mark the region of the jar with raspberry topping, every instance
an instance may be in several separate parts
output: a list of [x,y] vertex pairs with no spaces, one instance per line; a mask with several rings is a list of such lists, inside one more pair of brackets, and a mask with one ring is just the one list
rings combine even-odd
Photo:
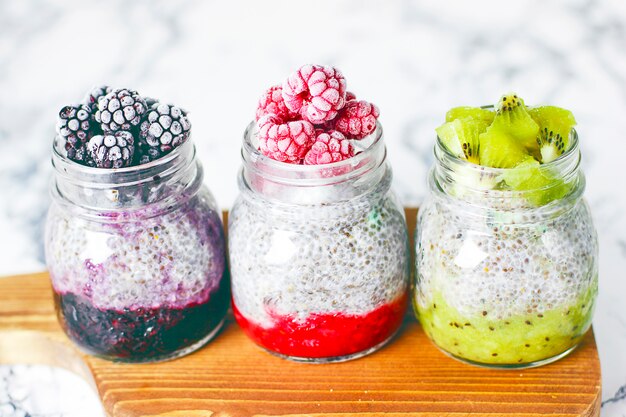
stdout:
[[51,161],[55,171],[51,189],[53,202],[49,210],[46,226],[45,249],[58,318],[66,334],[83,351],[105,359],[128,362],[152,362],[176,358],[196,350],[213,338],[222,325],[230,301],[225,258],[225,245],[221,217],[212,194],[202,184],[203,170],[196,156],[194,144],[188,141],[163,157],[143,165],[114,169],[94,168],[78,164],[64,156],[62,141],[56,140]]
[[258,150],[258,130],[255,122],[245,131],[242,149],[243,165],[239,177],[240,194],[229,216],[229,251],[231,267],[233,307],[236,320],[250,338],[271,353],[294,361],[324,363],[349,360],[374,352],[391,339],[400,326],[408,303],[409,255],[407,230],[403,211],[391,189],[392,172],[387,161],[381,125],[377,125],[375,132],[355,143],[356,155],[342,161],[321,165],[290,164],[270,159]]

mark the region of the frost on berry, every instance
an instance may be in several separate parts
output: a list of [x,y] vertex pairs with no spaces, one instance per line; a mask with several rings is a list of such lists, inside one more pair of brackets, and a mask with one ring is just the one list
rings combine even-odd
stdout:
[[154,106],[159,104],[158,100],[152,97],[147,97],[145,96],[143,97],[146,103],[147,109],[152,109]]
[[93,106],[94,108],[97,107],[98,101],[100,98],[108,94],[112,91],[112,88],[106,85],[102,85],[100,86],[95,86],[87,93],[82,102],[83,104],[87,104]]
[[72,146],[77,147],[80,143],[84,143],[89,139],[90,127],[92,115],[92,110],[90,106],[82,104],[81,105],[71,106],[65,106],[60,110],[57,123],[57,131],[61,137],[68,141]]
[[91,105],[85,104],[81,104],[73,106],[65,106],[60,110],[57,123],[57,131],[63,143],[68,158],[84,165],[92,165],[91,159],[86,149],[86,145],[88,141],[94,134],[99,133],[99,129],[96,123],[92,121],[93,113],[93,109]]
[[151,147],[159,147],[161,152],[167,152],[180,145],[186,141],[190,133],[191,125],[184,111],[178,107],[162,103],[161,102],[148,111],[147,116],[140,125],[140,137],[145,140]]
[[147,110],[147,105],[145,101],[136,91],[127,89],[117,89],[99,98],[95,118],[101,125],[103,132],[114,132],[120,130],[129,130],[140,123],[141,117]]
[[309,165],[317,165],[338,162],[354,156],[354,148],[348,139],[341,133],[337,131],[332,131],[328,132],[323,132],[318,134],[313,145],[304,158],[304,164]]
[[258,123],[259,131],[258,135],[259,141],[259,149],[265,155],[275,160],[290,163],[300,163],[313,144],[315,137],[315,130],[313,125],[309,122],[305,120],[285,121],[279,117],[274,115],[269,115],[261,118]]
[[333,67],[316,65],[305,65],[289,76],[282,86],[282,94],[286,107],[293,112],[300,114],[302,118],[314,124],[320,124],[334,118],[345,103],[346,93],[346,83],[345,79],[339,70]]
[[279,85],[273,86],[266,90],[259,100],[256,112],[256,121],[258,122],[263,116],[272,115],[278,116],[284,120],[290,120],[295,118],[298,114],[291,112],[286,106],[282,94],[282,87]]
[[143,164],[158,159],[175,148],[186,142],[190,135],[191,124],[185,111],[178,107],[164,103],[154,102],[143,118],[139,130],[139,137],[137,145],[138,163]]
[[380,114],[379,110],[375,105],[362,100],[360,101],[353,100],[346,103],[345,107],[340,111],[337,117],[334,121],[334,128],[345,135],[348,139],[362,139],[372,133],[376,128],[376,122]]
[[94,136],[90,140],[88,144],[88,149],[95,164],[99,168],[120,168],[130,166],[134,152],[134,138],[130,132],[124,131],[117,131]]

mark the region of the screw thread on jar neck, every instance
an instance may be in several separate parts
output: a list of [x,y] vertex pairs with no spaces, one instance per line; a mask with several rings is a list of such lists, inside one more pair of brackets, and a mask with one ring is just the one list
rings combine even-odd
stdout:
[[[522,168],[494,168],[474,164],[451,153],[438,137],[434,148],[435,164],[431,173],[431,186],[435,191],[451,198],[478,208],[489,208],[505,210],[541,210],[548,211],[556,206],[571,206],[581,198],[585,185],[584,175],[580,169],[581,157],[577,132],[572,128],[569,150],[553,161],[536,166],[532,169]],[[509,186],[505,179],[513,175],[522,176],[523,187],[514,188]],[[541,176],[540,180],[533,180],[533,176]],[[555,198],[540,198],[543,196],[558,196]]]
[[55,172],[51,189],[53,200],[58,203],[70,205],[76,210],[87,216],[94,215],[102,211],[133,211],[150,205],[169,206],[173,204],[180,204],[181,194],[195,195],[202,183],[203,173],[202,166],[196,159],[196,150],[190,138],[183,144],[162,157],[146,164],[116,169],[107,169],[84,166],[68,159],[62,149],[61,142],[57,136],[54,143],[52,155],[52,164]]
[[291,204],[305,204],[328,203],[354,198],[365,193],[378,185],[385,174],[390,172],[386,160],[386,149],[384,144],[382,127],[378,123],[375,131],[369,136],[353,143],[357,152],[354,157],[334,163],[319,165],[303,165],[280,162],[263,155],[258,149],[258,130],[255,122],[251,122],[245,131],[241,153],[243,164],[240,180],[240,187],[249,189],[264,198]]

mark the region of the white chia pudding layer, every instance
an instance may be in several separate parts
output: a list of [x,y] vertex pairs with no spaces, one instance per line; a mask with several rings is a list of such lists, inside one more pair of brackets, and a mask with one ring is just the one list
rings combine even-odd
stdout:
[[268,311],[281,315],[293,315],[295,319],[304,321],[310,314],[339,312],[354,315],[365,314],[400,297],[407,290],[409,270],[408,239],[403,211],[399,207],[389,190],[390,174],[373,191],[347,201],[324,204],[290,205],[267,200],[247,190],[240,195],[230,215],[229,224],[229,252],[234,303],[244,316],[268,328],[273,324]]
[[201,190],[197,195],[181,206],[167,213],[151,217],[140,211],[116,215],[100,221],[89,220],[67,214],[54,205],[50,210],[46,233],[46,256],[53,286],[56,292],[62,294],[71,293],[86,297],[98,308],[123,310],[136,308],[183,307],[192,303],[206,302],[212,292],[217,291],[225,269],[224,242],[221,219],[208,192]]
[[480,316],[481,311],[489,311],[490,318],[505,319],[514,316],[545,312],[564,305],[575,305],[583,297],[596,290],[597,280],[597,238],[586,203],[581,200],[571,210],[551,219],[541,219],[536,216],[520,214],[512,221],[501,222],[487,218],[473,220],[461,210],[437,199],[432,199],[421,208],[417,243],[418,289],[415,302],[422,308],[432,303],[432,296],[443,296],[446,303],[465,316]]

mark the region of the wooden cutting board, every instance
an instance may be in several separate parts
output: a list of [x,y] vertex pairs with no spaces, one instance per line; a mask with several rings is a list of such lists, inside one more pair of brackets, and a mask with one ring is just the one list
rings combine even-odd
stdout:
[[[492,370],[465,365],[446,356],[431,344],[412,315],[408,314],[400,332],[390,344],[370,356],[351,362],[322,365],[300,364],[279,359],[258,348],[244,336],[230,316],[224,329],[218,337],[198,352],[177,360],[156,364],[118,364],[86,356],[76,350],[62,332],[56,319],[47,273],[0,278],[0,363],[36,363],[63,367],[80,375],[97,390],[107,413],[114,417],[186,417],[303,416],[363,417],[378,416],[395,417],[490,416],[551,417],[599,416],[601,384],[599,358],[593,334],[590,330],[580,347],[566,358],[547,366],[525,370]],[[408,208],[409,231],[414,229],[415,210]]]

